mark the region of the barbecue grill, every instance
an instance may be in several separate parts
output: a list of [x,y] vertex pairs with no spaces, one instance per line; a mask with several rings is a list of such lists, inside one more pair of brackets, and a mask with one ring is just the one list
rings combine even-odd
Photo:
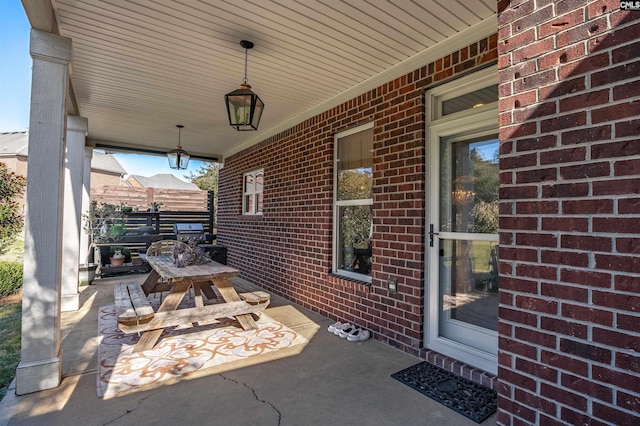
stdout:
[[204,229],[203,225],[199,223],[174,223],[174,232],[178,241],[186,242],[191,239],[195,240],[196,242],[201,243],[205,242],[205,238]]

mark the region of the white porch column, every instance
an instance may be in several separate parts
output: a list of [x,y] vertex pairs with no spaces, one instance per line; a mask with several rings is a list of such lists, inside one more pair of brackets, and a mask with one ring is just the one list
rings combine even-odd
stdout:
[[[81,215],[89,212],[90,202],[91,167],[91,162],[93,154],[93,147],[85,146],[84,149],[83,185],[82,192],[82,200]],[[81,264],[85,263],[88,256],[89,243],[90,243],[89,237],[84,230],[84,223],[81,218],[80,250],[79,255],[79,263]]]
[[71,39],[32,29],[30,39],[30,52],[33,59],[26,204],[24,266],[22,308],[22,329],[21,360],[16,372],[16,391],[18,395],[56,387],[60,384],[62,364],[60,317],[62,227],[62,212],[65,139],[65,104],[68,81],[68,65],[71,60]]
[[81,229],[81,216],[85,153],[84,152],[85,141],[88,125],[86,118],[75,116],[67,116],[67,123],[65,162],[64,189],[62,267],[62,289],[61,312],[79,310],[79,276],[79,256]]

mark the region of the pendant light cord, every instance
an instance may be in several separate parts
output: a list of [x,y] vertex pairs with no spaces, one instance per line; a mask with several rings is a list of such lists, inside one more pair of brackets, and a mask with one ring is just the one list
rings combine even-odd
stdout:
[[249,49],[245,48],[245,61],[244,84],[247,84],[247,70],[248,54],[248,50]]

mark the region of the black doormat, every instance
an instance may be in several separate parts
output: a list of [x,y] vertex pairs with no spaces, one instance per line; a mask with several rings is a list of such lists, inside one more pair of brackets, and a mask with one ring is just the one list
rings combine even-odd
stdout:
[[486,387],[447,371],[428,362],[422,362],[391,375],[394,378],[434,400],[476,422],[480,423],[496,411],[497,407],[497,397],[496,392]]

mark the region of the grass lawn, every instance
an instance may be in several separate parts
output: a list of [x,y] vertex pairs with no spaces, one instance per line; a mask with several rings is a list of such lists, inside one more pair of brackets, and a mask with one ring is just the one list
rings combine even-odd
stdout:
[[4,396],[8,387],[15,374],[15,371],[20,359],[21,337],[21,294],[0,299],[0,401]]

